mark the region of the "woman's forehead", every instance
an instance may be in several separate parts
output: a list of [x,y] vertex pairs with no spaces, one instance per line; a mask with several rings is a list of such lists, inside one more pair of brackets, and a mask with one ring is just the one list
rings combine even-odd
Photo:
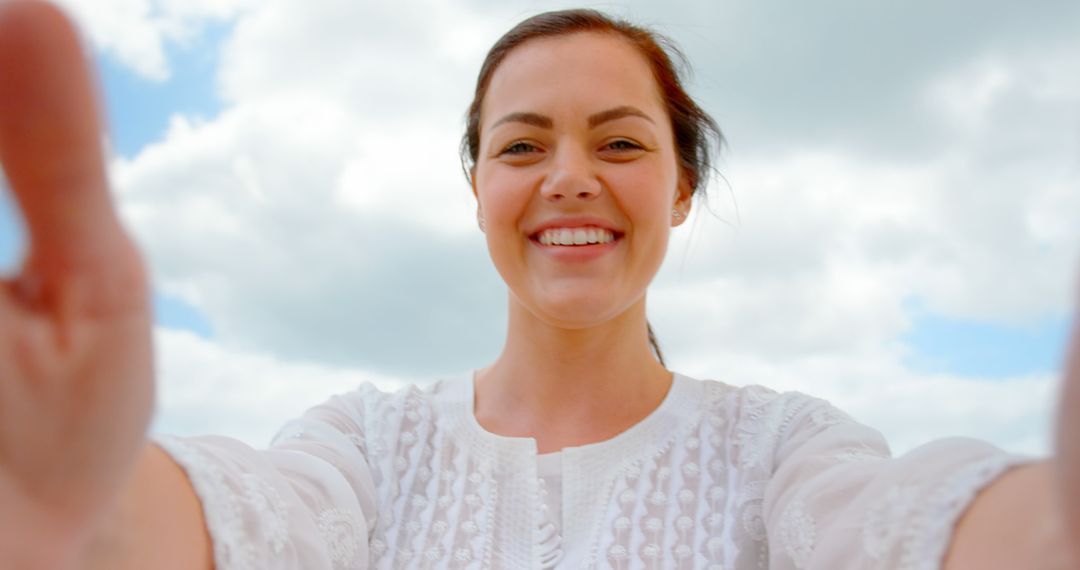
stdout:
[[513,112],[534,112],[552,108],[577,110],[584,116],[617,106],[633,106],[652,112],[663,111],[663,101],[648,60],[629,41],[610,33],[584,32],[553,37],[529,40],[509,53],[493,74],[481,109],[484,126],[489,125],[496,115]]

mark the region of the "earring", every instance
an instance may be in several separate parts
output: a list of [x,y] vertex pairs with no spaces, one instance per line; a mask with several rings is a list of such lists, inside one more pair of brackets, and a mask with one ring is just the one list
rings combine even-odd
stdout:
[[675,221],[679,221],[682,219],[683,215],[677,208],[673,208],[672,210],[672,214],[675,220]]
[[477,215],[477,220],[479,228],[481,232],[485,232],[485,225],[484,218],[482,213],[483,212],[478,210]]

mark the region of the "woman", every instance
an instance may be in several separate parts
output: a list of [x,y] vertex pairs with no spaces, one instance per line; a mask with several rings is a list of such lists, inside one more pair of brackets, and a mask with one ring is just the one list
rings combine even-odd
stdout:
[[[109,206],[89,82],[76,39],[63,17],[45,4],[24,0],[0,8],[0,154],[30,229],[32,245],[25,269],[0,298],[0,541],[6,567],[187,568],[539,567],[666,568],[929,568],[1069,566],[1068,518],[1078,516],[1077,500],[1057,501],[1059,488],[1075,500],[1076,448],[1064,416],[1057,462],[1026,466],[984,443],[962,440],[937,442],[890,461],[882,438],[818,399],[688,379],[668,371],[652,350],[645,314],[645,292],[665,252],[669,230],[684,221],[693,195],[704,184],[712,122],[685,94],[651,34],[588,11],[545,14],[522,23],[496,43],[482,69],[463,147],[491,257],[511,292],[506,348],[494,363],[470,376],[389,395],[368,387],[332,399],[285,428],[270,450],[256,451],[228,438],[165,439],[145,444],[152,389],[147,297],[140,262]],[[1076,407],[1080,395],[1067,393],[1062,405]],[[1080,384],[1075,361],[1069,390]]]

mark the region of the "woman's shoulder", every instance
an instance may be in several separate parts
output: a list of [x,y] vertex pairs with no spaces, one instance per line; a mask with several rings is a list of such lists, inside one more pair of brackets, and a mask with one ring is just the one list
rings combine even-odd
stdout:
[[468,387],[464,384],[471,380],[471,373],[457,373],[425,378],[406,379],[392,378],[370,378],[364,379],[353,389],[337,395],[373,401],[395,401],[413,399],[433,399],[450,396],[452,392],[460,392]]
[[837,414],[848,417],[826,400],[798,391],[782,391],[759,384],[734,384],[719,380],[711,379],[701,380],[680,374],[686,381],[697,384],[702,396],[702,401],[707,413],[718,413],[761,416],[763,413],[768,414],[792,415],[801,410],[817,409],[821,413]]
[[887,444],[878,432],[858,422],[849,415],[826,400],[797,391],[781,391],[757,384],[737,385],[711,380],[701,380],[700,384],[704,393],[703,416],[704,423],[714,429],[718,437],[734,446],[734,461],[741,468],[760,468],[770,473],[781,458],[823,435],[841,447],[832,454],[845,457],[886,457],[890,455]]
[[363,381],[352,390],[332,396],[327,403],[369,413],[380,410],[417,410],[428,409],[449,401],[464,400],[469,387],[466,383],[472,377],[467,374],[457,374],[424,380],[369,379]]
[[290,427],[298,422],[308,424],[312,421],[327,422],[336,425],[348,424],[350,431],[368,431],[373,428],[380,429],[390,424],[387,420],[400,416],[413,421],[430,420],[437,414],[433,411],[438,408],[446,408],[445,403],[462,399],[467,387],[462,385],[467,379],[463,376],[449,376],[444,378],[423,382],[415,382],[380,379],[363,380],[352,389],[332,395],[322,403],[309,409],[299,418],[288,423],[282,432],[288,432]]
[[808,429],[819,429],[839,424],[859,425],[852,417],[828,401],[799,391],[782,391],[758,384],[736,385],[717,380],[691,380],[700,384],[704,415],[715,424],[725,423],[740,433],[757,433],[775,438],[777,443],[791,437],[797,431]]

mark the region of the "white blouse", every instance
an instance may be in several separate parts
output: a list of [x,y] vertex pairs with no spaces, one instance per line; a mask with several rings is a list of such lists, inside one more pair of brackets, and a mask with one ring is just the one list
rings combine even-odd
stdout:
[[612,439],[538,458],[534,439],[501,437],[485,431],[474,419],[472,376],[385,394],[369,384],[314,408],[285,427],[266,451],[224,437],[157,438],[157,442],[185,469],[202,502],[218,570],[404,568],[698,568],[736,570],[779,569],[939,569],[955,523],[975,494],[1008,468],[1029,460],[1007,454],[984,442],[960,438],[936,441],[893,460],[883,437],[822,400],[794,392],[780,394],[759,386],[738,387],[676,375],[666,399],[649,417]]

